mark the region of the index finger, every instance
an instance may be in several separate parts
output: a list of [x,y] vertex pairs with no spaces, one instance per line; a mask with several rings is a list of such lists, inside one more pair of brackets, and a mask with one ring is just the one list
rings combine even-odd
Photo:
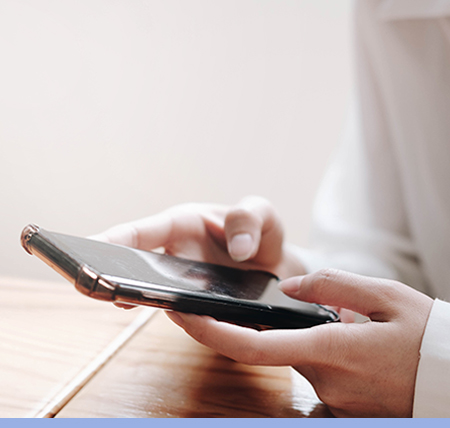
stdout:
[[160,247],[164,247],[169,243],[173,224],[173,216],[168,212],[163,212],[152,216],[131,222],[120,224],[90,238],[104,242],[122,245],[145,250],[151,250]]
[[329,335],[333,333],[338,335],[339,331],[330,331],[328,324],[307,329],[289,330],[271,330],[259,331],[249,328],[218,321],[210,317],[183,313],[168,312],[167,315],[177,324],[183,328],[188,334],[199,342],[230,358],[242,363],[253,365],[292,366],[310,365],[318,363],[329,355],[325,350],[329,345]]

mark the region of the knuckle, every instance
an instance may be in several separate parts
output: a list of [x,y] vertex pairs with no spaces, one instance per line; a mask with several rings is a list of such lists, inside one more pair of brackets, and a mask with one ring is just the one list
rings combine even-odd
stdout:
[[228,212],[225,219],[225,223],[227,227],[236,228],[247,228],[258,229],[262,232],[272,229],[274,225],[281,222],[275,209],[271,203],[264,198],[257,196],[248,196],[240,201],[237,205],[231,208]]
[[401,300],[405,300],[404,288],[404,284],[394,280],[383,280],[380,283],[378,293],[380,300],[385,302],[389,304],[394,301]]
[[249,211],[257,213],[262,217],[264,217],[267,221],[272,222],[279,218],[278,214],[273,204],[267,199],[263,197],[259,196],[250,196],[243,199],[238,205],[245,208]]
[[307,288],[308,294],[315,295],[321,295],[325,293],[327,289],[337,281],[340,275],[340,271],[336,269],[330,268],[324,268],[314,273],[310,278],[309,287]]
[[261,222],[259,218],[255,213],[250,210],[246,208],[240,207],[233,208],[226,214],[225,222],[230,225],[234,224],[239,225],[244,225],[250,224],[260,226]]
[[337,279],[340,274],[340,271],[336,269],[332,268],[324,268],[322,269],[321,269],[316,273],[318,282],[323,283],[333,282]]

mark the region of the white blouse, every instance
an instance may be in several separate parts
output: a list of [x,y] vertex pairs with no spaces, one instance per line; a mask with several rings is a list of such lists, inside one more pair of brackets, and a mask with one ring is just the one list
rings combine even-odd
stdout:
[[[356,0],[355,5],[355,43],[357,75],[358,80],[355,106],[344,143],[326,175],[314,209],[314,252],[302,251],[300,255],[309,272],[324,267],[334,267],[367,275],[397,279],[435,298],[450,300],[450,0]],[[450,417],[450,304],[436,299],[428,322],[423,340],[417,377],[413,416],[418,417]]]

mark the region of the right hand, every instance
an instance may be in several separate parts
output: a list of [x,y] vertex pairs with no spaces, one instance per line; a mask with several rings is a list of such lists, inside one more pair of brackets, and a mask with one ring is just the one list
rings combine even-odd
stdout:
[[322,401],[327,404],[334,415],[342,417],[408,417],[412,415],[415,382],[419,360],[422,338],[433,303],[432,299],[404,284],[395,281],[357,275],[331,269],[326,269],[301,277],[293,277],[280,284],[280,289],[291,298],[303,301],[334,305],[356,311],[368,317],[371,322],[361,323],[329,323],[303,329],[286,329],[258,331],[253,329],[218,321],[210,317],[183,313],[168,313],[169,317],[197,341],[236,361],[246,364],[273,366],[292,366],[310,381]]
[[260,269],[269,271],[283,278],[305,273],[303,266],[283,244],[283,231],[280,219],[272,205],[266,200],[260,197],[251,196],[243,199],[237,205],[229,207],[224,205],[191,203],[175,206],[153,216],[115,226],[92,238],[106,242],[128,246],[144,250],[153,250],[163,246],[165,253],[193,260],[249,269]]

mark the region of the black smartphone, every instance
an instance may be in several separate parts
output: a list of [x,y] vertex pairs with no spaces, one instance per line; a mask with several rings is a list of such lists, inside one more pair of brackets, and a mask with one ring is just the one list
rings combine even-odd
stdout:
[[320,305],[297,301],[286,296],[276,287],[279,279],[271,273],[257,270],[244,270],[213,264],[189,260],[168,255],[145,251],[47,231],[31,224],[24,228],[21,237],[21,244],[27,252],[37,256],[75,285],[76,289],[87,296],[100,300],[150,306],[202,315],[208,315],[220,320],[258,329],[271,329],[304,328],[326,323],[340,321],[337,313]]

